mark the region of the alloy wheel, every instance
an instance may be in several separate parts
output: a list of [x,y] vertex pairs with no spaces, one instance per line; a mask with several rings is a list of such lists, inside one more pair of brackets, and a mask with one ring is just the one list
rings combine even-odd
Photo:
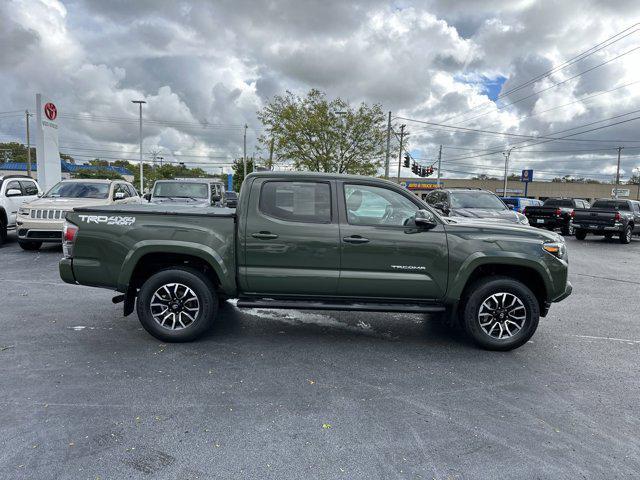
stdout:
[[152,317],[160,326],[169,330],[181,330],[186,328],[195,322],[200,311],[200,302],[194,291],[186,285],[179,283],[169,283],[162,286],[156,290],[151,298],[150,306]]
[[522,330],[527,318],[527,310],[520,298],[511,293],[504,292],[500,292],[491,295],[484,300],[481,305],[477,316],[479,324],[483,331],[492,338],[499,339],[507,339],[512,337]]

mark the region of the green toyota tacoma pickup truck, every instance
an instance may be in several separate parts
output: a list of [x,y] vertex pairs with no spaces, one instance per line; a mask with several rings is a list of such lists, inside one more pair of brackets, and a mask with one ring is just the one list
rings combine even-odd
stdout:
[[571,293],[565,244],[559,235],[524,226],[444,219],[406,189],[383,179],[330,174],[261,172],[249,175],[243,185],[236,210],[221,208],[196,208],[168,205],[129,205],[77,209],[67,214],[60,273],[64,282],[113,289],[119,292],[113,302],[123,301],[125,316],[135,310],[145,330],[165,342],[192,341],[205,333],[217,318],[219,302],[236,297],[239,309],[244,307],[439,313],[451,322],[459,322],[478,345],[491,350],[510,350],[527,342],[552,303],[566,298]]

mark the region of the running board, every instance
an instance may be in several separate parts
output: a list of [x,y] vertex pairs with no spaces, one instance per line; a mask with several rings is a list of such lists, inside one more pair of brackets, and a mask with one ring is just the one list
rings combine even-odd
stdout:
[[334,310],[357,311],[382,312],[426,313],[430,313],[445,312],[445,307],[440,304],[414,303],[399,303],[357,302],[329,300],[302,300],[290,299],[250,298],[244,297],[237,300],[237,307],[242,308],[265,308],[311,310]]

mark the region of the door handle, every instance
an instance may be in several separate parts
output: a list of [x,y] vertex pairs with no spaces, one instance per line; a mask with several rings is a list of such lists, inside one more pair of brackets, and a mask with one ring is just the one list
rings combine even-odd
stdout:
[[358,235],[352,235],[354,236],[347,237],[343,237],[343,241],[347,243],[357,244],[361,244],[368,243],[369,239],[362,237]]
[[265,231],[255,233],[251,234],[252,237],[258,239],[274,239],[278,238],[278,234],[273,234],[269,232]]

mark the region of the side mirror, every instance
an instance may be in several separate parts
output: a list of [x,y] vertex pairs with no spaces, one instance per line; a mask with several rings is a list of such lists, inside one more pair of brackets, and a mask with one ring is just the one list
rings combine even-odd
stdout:
[[149,202],[150,202],[151,198],[151,193],[147,193],[143,195],[143,198]]
[[20,196],[22,195],[22,191],[18,189],[16,189],[10,188],[12,189],[8,189],[5,194],[6,197],[11,197]]
[[448,215],[450,210],[448,204],[447,204],[443,202],[438,202],[433,205],[434,207],[435,208],[441,211],[446,215]]
[[212,204],[215,203],[220,202],[221,200],[221,195],[217,194],[212,194],[211,199]]
[[421,209],[416,212],[415,217],[415,222],[416,226],[427,229],[431,229],[437,226],[437,221],[434,215],[430,211]]
[[121,200],[125,198],[125,194],[122,192],[116,192],[114,195],[114,200]]

